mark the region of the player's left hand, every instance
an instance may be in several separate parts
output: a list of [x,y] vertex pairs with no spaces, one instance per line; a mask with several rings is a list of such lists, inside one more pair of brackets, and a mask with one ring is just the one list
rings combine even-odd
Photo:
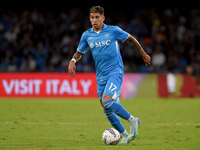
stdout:
[[146,66],[150,65],[151,59],[151,57],[147,54],[145,54],[142,56],[145,63],[145,67]]

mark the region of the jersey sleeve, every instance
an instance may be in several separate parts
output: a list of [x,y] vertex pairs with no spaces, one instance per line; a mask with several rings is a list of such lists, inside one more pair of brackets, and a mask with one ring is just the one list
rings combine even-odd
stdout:
[[121,29],[120,27],[116,26],[115,30],[114,34],[115,33],[117,40],[121,40],[119,41],[123,42],[129,37],[129,33]]
[[86,40],[87,38],[86,33],[84,32],[81,37],[80,42],[78,46],[77,51],[82,52],[80,53],[84,53],[88,51],[88,45]]

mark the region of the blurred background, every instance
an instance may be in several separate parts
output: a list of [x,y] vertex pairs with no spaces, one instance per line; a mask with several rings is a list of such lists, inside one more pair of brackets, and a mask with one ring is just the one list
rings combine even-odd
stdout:
[[[95,5],[102,5],[105,9],[105,14],[106,18],[105,23],[111,25],[117,25],[134,36],[140,42],[144,49],[152,58],[151,66],[145,67],[144,63],[139,53],[129,44],[120,44],[122,56],[124,61],[125,72],[164,73],[186,73],[187,67],[192,68],[194,74],[200,74],[200,9],[191,0],[189,4],[181,2],[171,3],[163,2],[154,3],[154,1],[149,2],[137,1],[124,1],[120,3],[115,1],[96,0],[90,1],[71,1],[59,2],[61,1],[45,2],[30,1],[24,2],[5,2],[0,7],[0,72],[67,72],[67,68],[72,56],[76,50],[81,36],[83,32],[91,27],[89,19],[89,8]],[[89,52],[84,55],[82,59],[77,65],[77,72],[95,72],[94,62],[91,54]]]

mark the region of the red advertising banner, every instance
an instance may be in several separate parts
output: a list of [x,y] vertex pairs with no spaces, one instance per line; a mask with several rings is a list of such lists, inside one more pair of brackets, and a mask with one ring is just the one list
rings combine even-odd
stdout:
[[168,73],[166,74],[158,74],[158,93],[159,97],[196,97],[200,97],[200,77],[196,76],[191,76],[187,74],[176,74]]
[[77,73],[75,78],[70,78],[70,76],[66,73],[0,73],[0,97],[84,97],[98,97],[97,94],[96,77],[95,73],[86,73],[88,74],[81,73]]
[[[96,73],[77,73],[75,78],[71,78],[68,73],[0,73],[0,97],[48,97],[76,98],[98,98],[97,92],[96,77]],[[120,98],[132,98],[140,96],[169,97],[200,97],[200,78],[187,75],[188,74],[170,74],[172,73],[164,74],[147,74],[125,73],[124,76]],[[145,96],[141,91],[143,91],[146,90]]]

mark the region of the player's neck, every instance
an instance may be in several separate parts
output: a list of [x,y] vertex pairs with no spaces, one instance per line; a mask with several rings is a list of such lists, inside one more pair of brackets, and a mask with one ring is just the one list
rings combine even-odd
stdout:
[[96,31],[94,29],[94,33],[95,32],[98,34],[99,34],[101,30]]

